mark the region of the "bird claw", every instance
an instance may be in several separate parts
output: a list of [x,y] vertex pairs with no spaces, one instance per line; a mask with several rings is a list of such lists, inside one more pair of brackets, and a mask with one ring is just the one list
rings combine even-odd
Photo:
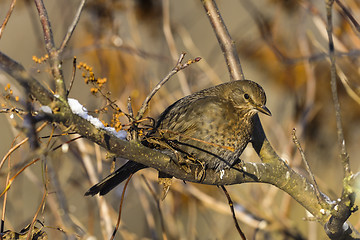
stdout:
[[195,175],[195,179],[200,182],[201,182],[205,179],[206,173],[206,166],[204,162],[200,162],[199,160],[199,162],[201,166],[200,171],[198,166],[197,168],[196,166]]
[[164,200],[167,195],[168,192],[171,186],[172,182],[172,176],[169,175],[165,173],[159,172],[158,181],[158,183],[161,187],[161,193],[160,197],[162,201]]

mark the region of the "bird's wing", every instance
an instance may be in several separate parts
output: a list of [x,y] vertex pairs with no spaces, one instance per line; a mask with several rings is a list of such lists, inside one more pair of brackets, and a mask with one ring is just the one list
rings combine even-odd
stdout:
[[178,137],[184,136],[185,137],[191,137],[195,135],[199,130],[207,127],[214,123],[218,117],[224,115],[227,110],[224,102],[219,98],[215,96],[207,96],[202,98],[192,99],[189,101],[179,101],[170,106],[159,119],[159,129],[163,130],[168,131],[167,138]]

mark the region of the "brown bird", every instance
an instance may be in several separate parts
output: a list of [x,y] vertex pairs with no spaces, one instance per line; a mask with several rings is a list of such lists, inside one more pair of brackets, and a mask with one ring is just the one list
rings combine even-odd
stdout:
[[[272,116],[266,105],[266,96],[262,87],[253,81],[247,80],[238,80],[211,87],[185,97],[177,101],[168,107],[159,117],[156,124],[155,131],[148,136],[160,138],[171,148],[178,151],[183,159],[194,159],[199,162],[203,163],[205,167],[219,171],[223,169],[229,168],[240,162],[240,156],[251,139],[254,126],[253,117],[259,112]],[[88,190],[84,195],[94,195],[98,193],[103,196],[135,172],[147,166],[131,161],[129,161],[116,171]]]

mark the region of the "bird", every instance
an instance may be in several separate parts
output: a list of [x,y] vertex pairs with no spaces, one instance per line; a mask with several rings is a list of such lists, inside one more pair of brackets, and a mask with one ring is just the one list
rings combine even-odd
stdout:
[[[154,137],[164,142],[172,149],[178,153],[182,158],[189,159],[193,159],[204,165],[206,169],[212,169],[216,171],[220,171],[232,167],[241,162],[240,156],[249,142],[251,142],[254,125],[254,116],[259,112],[271,117],[271,112],[266,106],[266,96],[265,92],[261,86],[255,82],[250,80],[236,80],[211,87],[181,98],[168,107],[161,113],[156,122],[154,130],[149,133],[147,137]],[[104,195],[130,176],[132,174],[146,167],[145,165],[132,161],[128,161],[124,165],[97,184],[90,188],[84,195],[94,195],[98,193]]]

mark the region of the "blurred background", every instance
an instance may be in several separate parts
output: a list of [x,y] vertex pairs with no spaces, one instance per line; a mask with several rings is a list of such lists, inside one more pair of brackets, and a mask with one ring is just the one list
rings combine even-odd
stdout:
[[[327,52],[326,17],[324,1],[249,0],[217,1],[219,9],[231,35],[236,43],[245,77],[261,84],[267,93],[267,105],[274,116],[260,116],[267,136],[279,155],[301,174],[308,176],[298,152],[292,141],[292,129],[296,127],[298,136],[321,190],[334,200],[340,196],[342,188],[342,167],[340,163],[335,116],[330,87],[330,67]],[[64,54],[63,70],[68,86],[73,72],[73,58],[90,66],[96,77],[108,79],[105,88],[123,111],[127,112],[127,100],[130,95],[135,113],[149,92],[174,66],[181,52],[186,52],[185,60],[198,57],[203,59],[175,75],[153,98],[147,115],[155,118],[169,105],[181,97],[210,86],[229,81],[229,76],[225,62],[216,38],[200,1],[140,0],[88,0],[73,36]],[[49,152],[48,157],[29,167],[15,179],[6,200],[0,199],[5,215],[5,229],[19,232],[31,222],[40,205],[38,217],[50,239],[70,238],[109,239],[117,219],[123,184],[104,197],[85,197],[84,193],[93,183],[88,179],[92,168],[100,179],[109,174],[112,161],[106,157],[106,152],[88,141],[81,139],[68,144],[69,150],[62,148]],[[167,198],[161,202],[152,193],[158,194],[157,172],[151,168],[136,173],[130,182],[125,195],[120,227],[115,239],[233,239],[238,237],[227,201],[220,188],[174,180]],[[307,212],[287,194],[268,184],[241,184],[227,187],[236,207],[240,225],[248,239],[327,239],[320,224],[310,220]],[[358,172],[360,151],[359,102],[359,33],[348,20],[343,7],[334,3],[334,36],[337,53],[338,89],[345,137],[353,171]],[[34,63],[33,56],[40,58],[45,55],[42,31],[33,1],[18,0],[14,10],[0,40],[0,50],[21,64],[47,87],[53,88],[48,63]],[[52,26],[57,46],[59,46],[76,12],[80,1],[68,0],[44,0]],[[99,94],[94,95],[89,84],[85,84],[81,69],[77,70],[73,87],[68,97],[75,98],[96,116],[110,123],[111,112],[98,114],[94,111],[106,106],[106,100]],[[1,159],[17,143],[26,137],[21,132],[21,115],[0,114],[1,137],[0,152]],[[20,96],[20,101],[25,99],[22,89],[7,75],[0,73],[1,99],[2,109],[20,105],[10,96]],[[29,147],[24,143],[1,168],[0,191],[4,190],[8,169],[29,159]],[[340,1],[355,19],[360,21],[360,2],[353,0]],[[42,139],[42,144],[54,149],[77,135]],[[250,144],[242,156],[243,161],[259,161]],[[2,0],[0,4],[0,21],[4,20],[12,0]],[[349,220],[360,229],[359,214],[354,214]],[[47,126],[39,135],[45,138],[51,134],[52,126]],[[45,204],[41,206],[45,182],[48,186]],[[116,168],[126,161],[117,159]],[[126,124],[126,118],[120,117],[121,123]],[[61,133],[61,128],[57,127],[55,133]],[[6,87],[9,82],[13,93]]]

